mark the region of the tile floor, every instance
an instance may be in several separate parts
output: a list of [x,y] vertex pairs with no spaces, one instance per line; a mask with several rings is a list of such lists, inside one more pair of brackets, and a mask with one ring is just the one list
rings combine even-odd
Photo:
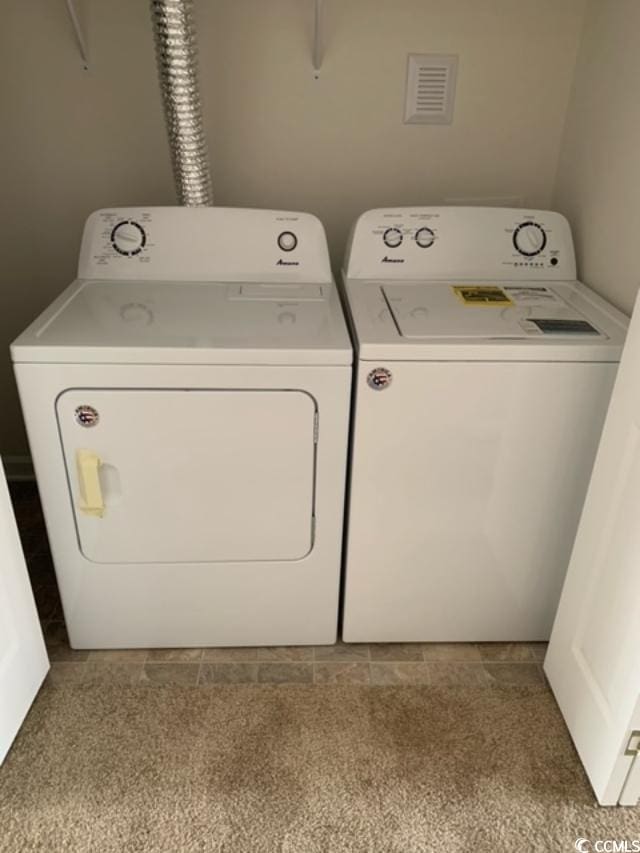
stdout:
[[338,644],[333,646],[301,647],[174,649],[87,651],[72,650],[69,646],[37,492],[34,483],[11,483],[11,491],[28,567],[51,662],[50,682],[54,684],[118,683],[128,685],[199,685],[206,689],[227,684],[250,683],[336,684],[345,683],[378,685],[407,684],[489,687],[496,685],[546,685],[541,665],[546,647],[545,643],[427,644]]

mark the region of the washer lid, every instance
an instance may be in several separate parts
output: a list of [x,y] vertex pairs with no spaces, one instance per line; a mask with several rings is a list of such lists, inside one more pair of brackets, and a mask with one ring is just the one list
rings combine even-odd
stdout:
[[442,338],[519,339],[551,335],[554,339],[584,337],[593,339],[609,337],[583,314],[544,284],[516,285],[465,282],[432,284],[423,283],[384,285],[382,289],[400,334],[405,338],[424,339]]
[[351,347],[335,285],[288,282],[231,282],[84,281],[78,279],[11,345],[15,362],[133,363],[308,364],[351,364]]
[[347,279],[346,287],[359,359],[367,361],[477,360],[492,361],[618,361],[626,334],[627,318],[581,282],[512,281],[504,282],[469,280],[405,282]]

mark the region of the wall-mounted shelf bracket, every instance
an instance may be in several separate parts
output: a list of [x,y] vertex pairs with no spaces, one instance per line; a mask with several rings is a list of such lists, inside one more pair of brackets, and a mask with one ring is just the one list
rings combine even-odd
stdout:
[[86,43],[77,11],[76,4],[76,0],[66,0],[66,4],[73,27],[76,40],[85,71],[89,69],[88,57]]
[[313,53],[312,60],[314,72],[314,76],[318,78],[322,63],[323,57],[323,6],[324,0],[313,0],[314,6],[314,19],[313,42]]

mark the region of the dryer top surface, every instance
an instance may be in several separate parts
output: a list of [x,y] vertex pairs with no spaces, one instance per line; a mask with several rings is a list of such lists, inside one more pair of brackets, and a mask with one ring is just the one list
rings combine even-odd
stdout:
[[15,362],[253,364],[351,364],[351,348],[338,296],[334,284],[289,282],[121,281],[77,280],[12,344],[12,355]]

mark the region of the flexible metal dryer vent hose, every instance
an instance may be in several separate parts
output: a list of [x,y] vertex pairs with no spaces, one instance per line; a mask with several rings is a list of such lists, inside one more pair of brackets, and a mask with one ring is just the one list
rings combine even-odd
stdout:
[[213,204],[207,145],[204,132],[198,80],[197,55],[192,0],[151,0],[151,8],[159,75],[179,203],[186,206],[205,206]]

